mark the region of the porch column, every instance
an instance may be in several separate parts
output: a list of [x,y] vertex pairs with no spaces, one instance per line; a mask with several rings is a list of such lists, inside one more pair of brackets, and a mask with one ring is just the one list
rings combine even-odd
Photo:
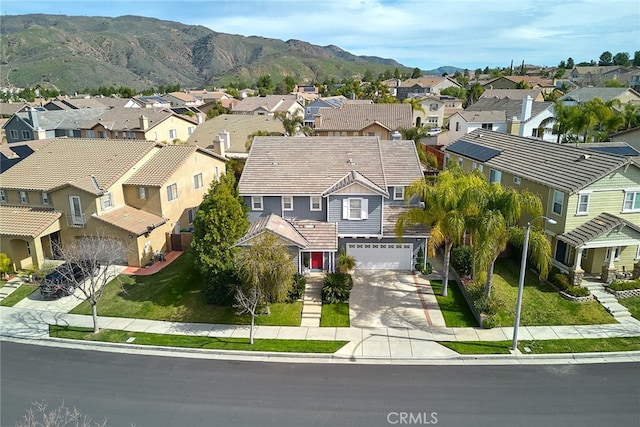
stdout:
[[634,265],[634,267],[632,277],[635,281],[636,280],[640,279],[640,258]]
[[615,280],[615,275],[616,271],[615,264],[615,246],[608,249],[610,253],[608,262],[602,266],[601,273],[601,281],[605,283],[609,283]]
[[574,265],[572,269],[570,269],[570,278],[574,286],[579,286],[581,283],[584,276],[584,271],[581,267],[581,264],[583,252],[584,247],[576,248],[576,253]]

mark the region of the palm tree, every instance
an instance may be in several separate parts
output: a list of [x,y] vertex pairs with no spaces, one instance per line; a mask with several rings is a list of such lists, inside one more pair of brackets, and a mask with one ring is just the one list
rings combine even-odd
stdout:
[[629,129],[638,126],[640,123],[640,109],[638,106],[631,104],[626,104],[621,112],[621,114],[624,120],[624,125],[625,129]]
[[554,116],[543,120],[539,125],[539,129],[545,129],[548,125],[553,124],[553,134],[557,135],[557,143],[564,142],[568,139],[567,134],[568,134],[575,130],[578,113],[578,108],[574,106],[566,106],[557,100],[554,104]]
[[427,165],[431,162],[427,159],[426,153],[422,150],[421,144],[421,140],[429,136],[426,129],[421,127],[412,127],[410,128],[400,128],[397,130],[401,133],[403,140],[410,140],[414,141],[420,162],[425,165]]
[[405,226],[419,224],[430,226],[430,237],[428,241],[427,253],[431,257],[435,256],[435,249],[444,243],[444,265],[442,295],[446,296],[448,292],[448,282],[451,248],[462,241],[466,227],[466,218],[467,210],[464,202],[469,199],[466,195],[474,189],[483,178],[478,174],[463,175],[459,169],[449,169],[440,173],[433,184],[423,180],[416,181],[408,188],[405,194],[407,199],[417,196],[425,203],[425,208],[417,207],[411,208],[400,215],[396,225],[396,236],[402,236]]
[[[509,241],[517,241],[517,236],[521,234],[517,225],[523,213],[535,216],[542,215],[543,209],[540,197],[526,190],[520,192],[513,188],[505,189],[499,184],[493,183],[477,189],[474,193],[474,205],[478,208],[476,216],[468,221],[474,234],[474,263],[478,271],[486,271],[485,286],[485,297],[489,299],[492,288],[492,281],[495,264],[498,257],[506,248]],[[542,275],[547,275],[551,256],[551,245],[544,235],[537,235],[530,241],[533,262],[539,269]],[[531,234],[536,234],[535,229]]]

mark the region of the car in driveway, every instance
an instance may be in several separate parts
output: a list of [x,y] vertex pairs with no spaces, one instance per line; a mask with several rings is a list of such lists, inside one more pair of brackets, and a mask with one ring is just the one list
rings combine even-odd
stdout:
[[435,136],[441,133],[442,133],[442,128],[436,127],[437,128],[432,128],[427,131],[427,135],[430,136]]
[[86,269],[81,264],[72,262],[66,262],[55,268],[55,270],[45,276],[40,286],[40,291],[43,297],[51,299],[71,295],[75,290],[77,285],[83,281],[85,277],[85,273]]

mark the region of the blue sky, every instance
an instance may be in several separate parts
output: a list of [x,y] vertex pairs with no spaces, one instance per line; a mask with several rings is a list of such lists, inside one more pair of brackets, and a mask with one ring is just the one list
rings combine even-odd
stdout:
[[554,66],[571,56],[575,62],[597,60],[602,52],[627,52],[633,57],[634,51],[640,50],[640,0],[510,0],[228,0],[176,1],[172,0],[48,1],[0,0],[1,15],[10,15],[34,13],[114,17],[124,15],[136,15],[205,26],[219,32],[246,35],[255,35],[285,40],[297,39],[323,46],[333,44],[355,54],[392,58],[407,66],[431,69],[446,65],[472,69],[488,66],[508,66],[512,59],[517,66],[524,60],[529,64]]

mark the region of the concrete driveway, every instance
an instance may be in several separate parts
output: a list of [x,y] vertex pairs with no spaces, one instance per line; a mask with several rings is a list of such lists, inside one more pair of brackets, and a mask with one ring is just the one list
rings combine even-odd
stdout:
[[[430,325],[427,312],[423,306],[423,300],[414,280],[414,275],[409,271],[375,270],[355,270],[353,275],[354,285],[349,298],[351,326],[356,327],[382,327],[420,329],[427,329]],[[428,286],[428,282],[422,280],[420,286]]]

